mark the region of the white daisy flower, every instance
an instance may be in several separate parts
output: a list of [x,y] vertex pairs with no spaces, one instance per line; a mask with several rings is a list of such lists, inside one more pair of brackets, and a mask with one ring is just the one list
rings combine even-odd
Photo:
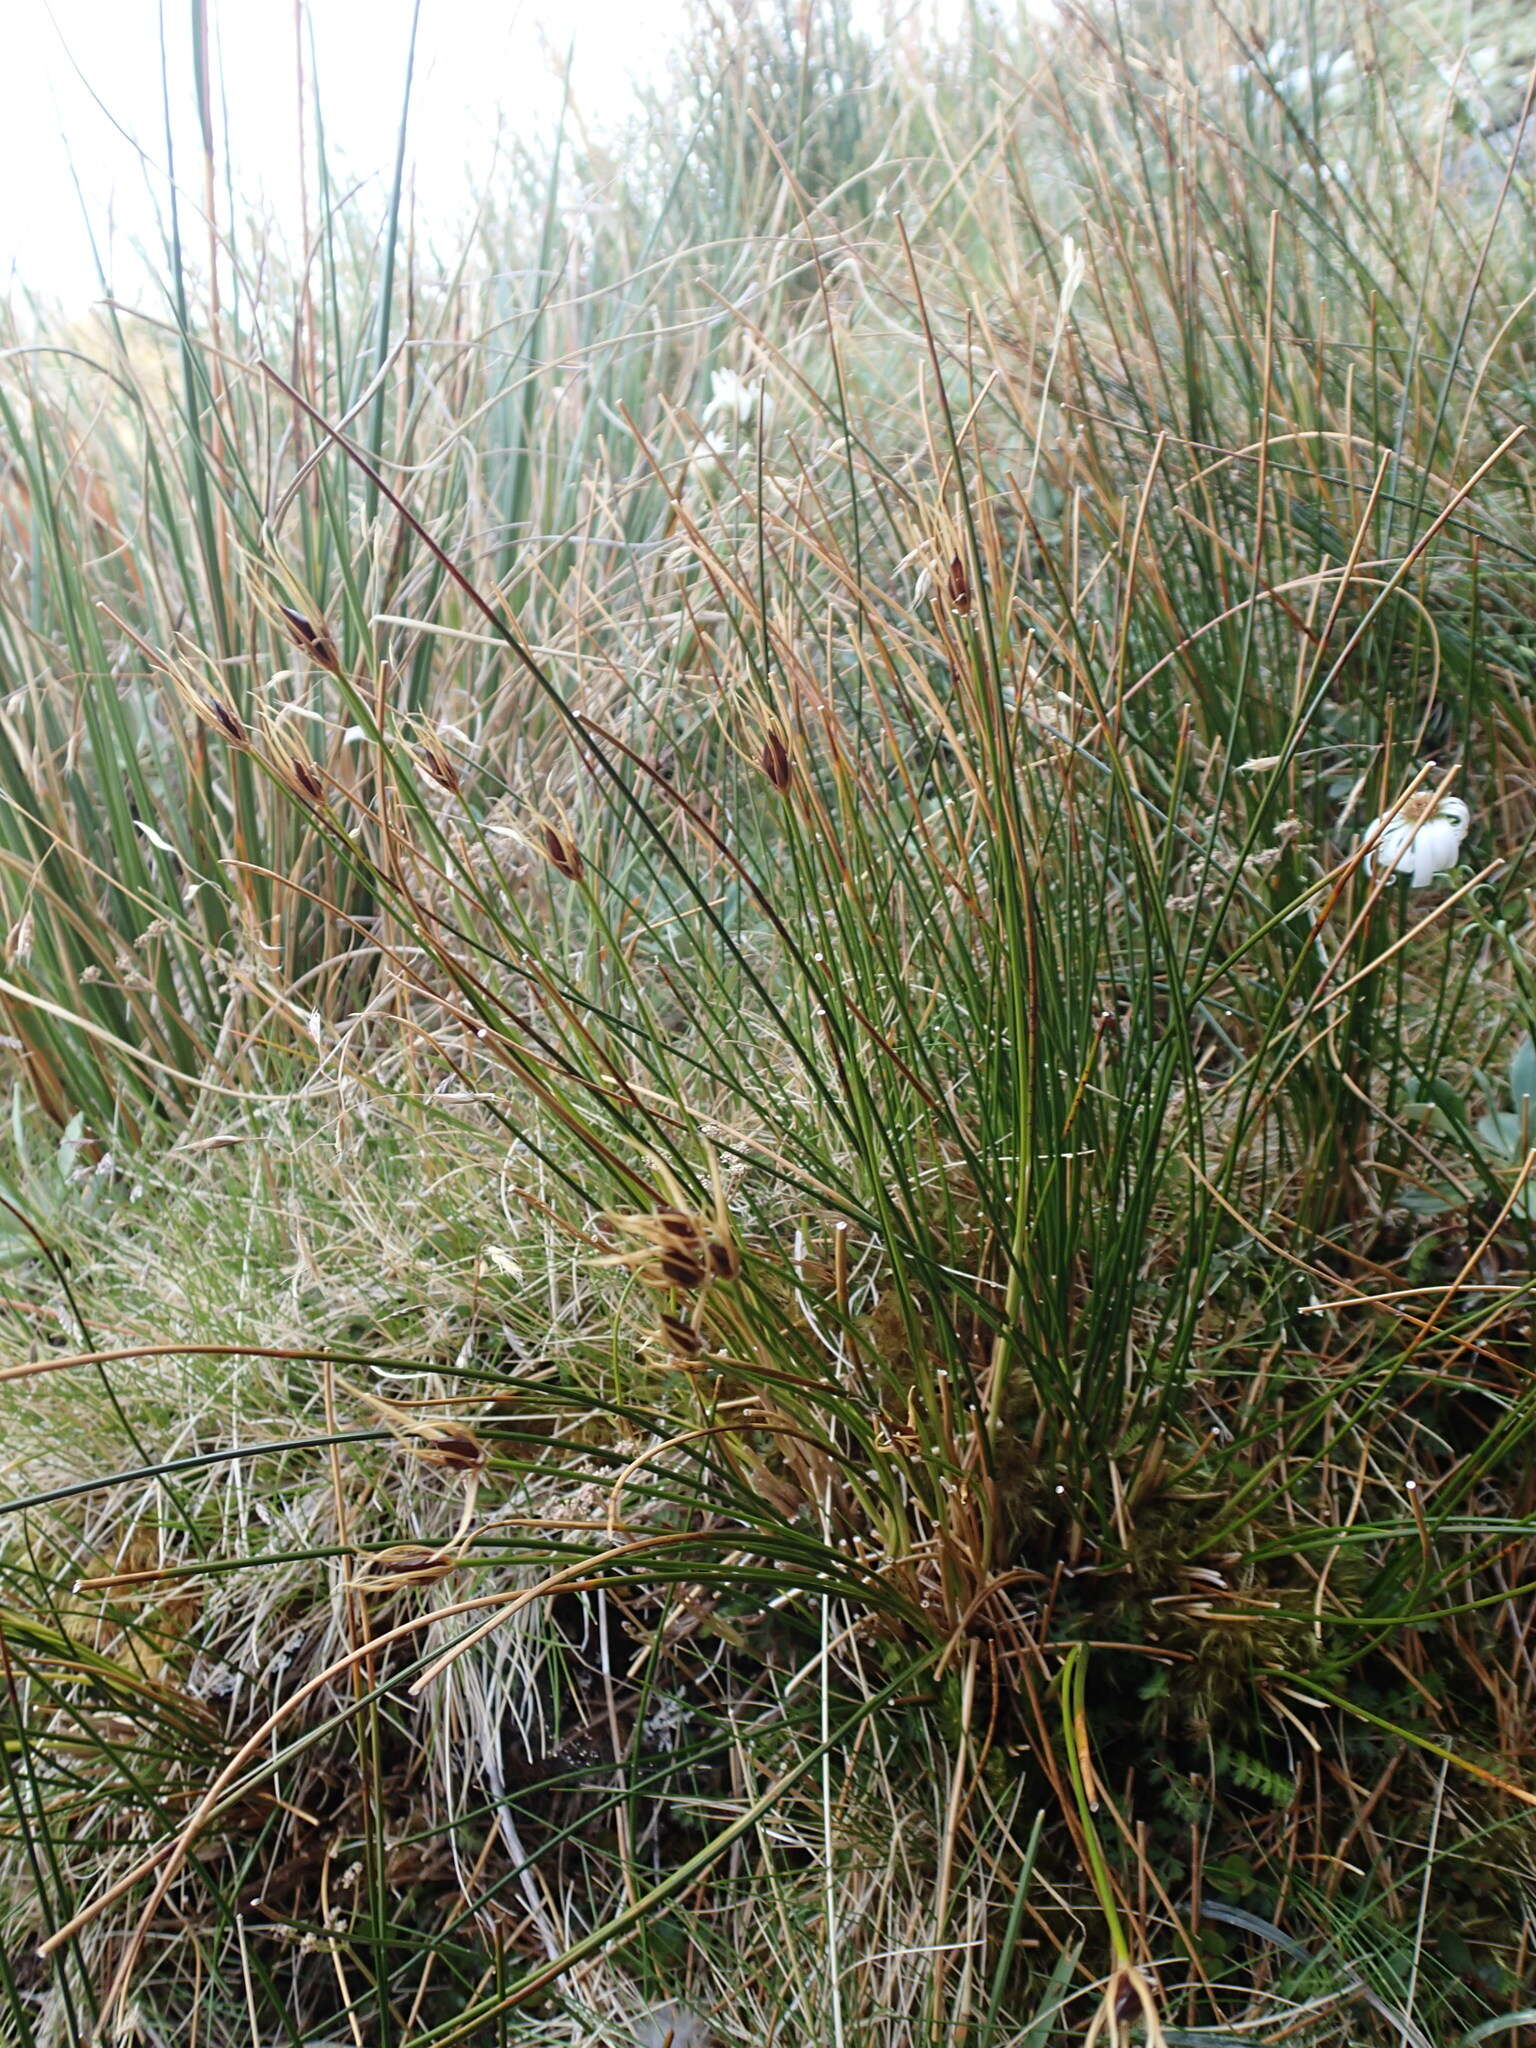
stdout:
[[717,433],[707,433],[698,440],[688,460],[688,471],[691,475],[702,478],[714,476],[720,469],[730,451],[725,437]]
[[771,418],[772,406],[764,391],[762,380],[749,380],[732,368],[713,372],[711,383],[711,396],[703,410],[702,419],[706,429],[718,422],[721,426],[732,424],[739,430],[745,430],[761,415],[765,426]]
[[1367,863],[1380,872],[1407,874],[1413,887],[1423,887],[1456,866],[1470,820],[1468,806],[1459,798],[1422,792],[1405,799],[1395,810],[1373,819],[1364,836]]

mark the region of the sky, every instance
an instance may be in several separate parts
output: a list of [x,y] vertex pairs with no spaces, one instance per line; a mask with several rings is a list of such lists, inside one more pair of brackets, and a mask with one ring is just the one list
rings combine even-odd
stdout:
[[[9,90],[0,136],[0,284],[73,312],[100,296],[89,221],[114,291],[132,298],[147,276],[134,245],[157,245],[157,210],[167,193],[162,44],[179,184],[195,210],[203,195],[192,33],[193,0],[6,0],[2,30]],[[461,218],[475,173],[490,162],[499,124],[552,129],[567,55],[577,107],[599,129],[619,122],[638,82],[660,77],[687,0],[421,0],[410,130],[411,172],[419,222]],[[210,0],[215,75],[240,207],[264,202],[285,226],[300,220],[296,21],[303,13],[306,73],[319,81],[331,161],[387,193],[392,173],[414,0]],[[844,0],[862,26],[883,20],[886,0]],[[910,0],[940,19],[957,16],[964,0]]]
[[[114,289],[122,291],[143,275],[131,253],[133,242],[155,239],[155,198],[164,198],[166,149],[161,71],[162,25],[179,183],[196,204],[202,183],[190,0],[9,0],[3,11],[8,94],[0,144],[0,280],[71,308],[99,296],[87,216],[101,239]],[[490,156],[499,120],[539,126],[553,122],[565,54],[572,53],[574,95],[586,116],[602,125],[622,115],[635,79],[655,75],[683,14],[683,0],[422,0],[410,128],[417,207],[428,217],[453,213]],[[263,195],[282,221],[298,219],[296,0],[210,0],[217,78],[221,78],[237,192],[244,205]],[[393,163],[414,0],[304,0],[305,32],[321,90],[332,159],[387,190]]]

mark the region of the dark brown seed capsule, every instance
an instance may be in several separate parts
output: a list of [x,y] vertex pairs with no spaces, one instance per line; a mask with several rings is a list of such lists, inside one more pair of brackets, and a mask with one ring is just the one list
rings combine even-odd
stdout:
[[948,594],[952,610],[958,615],[965,616],[971,608],[972,596],[970,583],[961,557],[957,553],[952,560],[948,574]]
[[278,608],[289,629],[294,642],[320,666],[333,673],[339,673],[339,664],[333,644],[327,635],[296,610],[280,604]]
[[695,1290],[702,1286],[707,1276],[705,1266],[699,1259],[679,1250],[668,1249],[661,1253],[659,1261],[660,1270],[667,1283],[684,1290]]
[[403,1545],[376,1553],[358,1561],[356,1579],[364,1582],[375,1579],[402,1580],[428,1579],[440,1577],[453,1566],[454,1560],[448,1553],[423,1546]]
[[553,866],[572,881],[580,881],[584,871],[580,855],[575,846],[552,827],[544,827],[541,834],[543,850]]
[[682,1317],[664,1313],[660,1319],[660,1337],[666,1348],[676,1356],[694,1360],[702,1354],[703,1344],[700,1334]]
[[439,744],[434,741],[421,743],[417,751],[417,756],[422,766],[432,779],[452,795],[459,795],[462,789],[462,782],[455,763]]
[[211,717],[232,745],[244,747],[248,742],[248,735],[243,723],[233,709],[218,699],[209,699],[208,708]]
[[469,1434],[447,1429],[434,1429],[426,1454],[433,1462],[463,1470],[477,1469],[486,1462],[486,1451],[479,1441]]
[[765,739],[759,758],[759,765],[772,786],[781,793],[787,792],[791,783],[792,766],[788,750],[783,740],[777,733],[770,731]]
[[740,1272],[740,1260],[736,1247],[727,1240],[716,1237],[709,1239],[705,1247],[705,1258],[711,1277],[723,1280],[734,1280]]

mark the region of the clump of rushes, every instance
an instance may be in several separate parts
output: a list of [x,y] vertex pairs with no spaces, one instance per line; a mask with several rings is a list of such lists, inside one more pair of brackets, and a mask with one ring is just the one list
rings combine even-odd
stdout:
[[614,167],[566,137],[441,276],[325,178],[313,269],[270,262],[215,218],[209,283],[263,277],[264,356],[187,271],[170,336],[112,308],[95,350],[4,357],[0,882],[19,1226],[5,1238],[14,1538],[0,1554],[0,2000],[23,2048],[96,2037],[585,2043],[684,2010],[723,2043],[1016,2046],[1056,2037],[1477,2042],[1519,2030],[1536,1897],[1532,1304],[1532,582],[1528,332],[1536,217],[1515,146],[1532,50],[1457,86],[1458,18],[1282,5],[1261,49],[1214,10],[1168,6],[1105,25],[1091,8],[875,50],[833,7],[729,12],[691,53],[645,144]]

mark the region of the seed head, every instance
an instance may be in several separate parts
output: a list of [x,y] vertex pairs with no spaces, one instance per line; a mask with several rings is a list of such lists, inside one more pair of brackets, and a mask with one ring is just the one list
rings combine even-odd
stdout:
[[584,866],[579,852],[574,843],[551,826],[544,826],[541,831],[541,842],[544,853],[554,867],[571,881],[581,881],[584,871]]
[[372,1394],[339,1378],[336,1383],[381,1419],[401,1444],[424,1462],[463,1472],[479,1472],[488,1462],[488,1452],[478,1438],[463,1424],[421,1415],[408,1406]]
[[432,727],[420,726],[414,733],[410,750],[412,758],[430,778],[451,795],[459,795],[462,790],[462,779],[456,764],[444,745],[441,737]]
[[683,1205],[687,1198],[666,1166],[658,1165],[659,1178],[670,1199],[660,1208],[645,1212],[611,1213],[604,1219],[605,1228],[636,1240],[632,1248],[607,1255],[599,1263],[631,1270],[649,1285],[696,1292],[717,1281],[735,1280],[740,1272],[740,1256],[735,1244],[717,1163],[711,1154],[711,1175],[716,1190],[713,1212],[695,1213]]
[[665,1311],[660,1318],[659,1339],[663,1346],[674,1356],[690,1360],[697,1359],[703,1352],[703,1341],[701,1335],[687,1319]]
[[301,613],[285,605],[279,604],[278,609],[295,644],[302,650],[320,667],[333,674],[340,675],[340,666],[333,643],[327,632],[315,625]]
[[425,1583],[439,1579],[455,1568],[459,1561],[452,1550],[407,1544],[381,1550],[359,1560],[354,1572],[354,1582],[376,1592],[399,1590],[411,1585]]
[[704,1246],[705,1263],[712,1278],[727,1281],[736,1279],[740,1272],[740,1255],[733,1241],[720,1236],[710,1235]]
[[203,708],[207,717],[224,735],[231,745],[243,748],[249,744],[249,735],[242,721],[232,707],[219,698],[209,697],[204,702]]
[[785,742],[777,732],[770,729],[765,738],[759,758],[759,765],[772,786],[782,794],[788,792],[792,777],[791,759]]
[[668,1209],[657,1212],[652,1220],[658,1237],[670,1247],[687,1251],[695,1249],[699,1241],[699,1228],[695,1219],[682,1210]]
[[327,796],[326,783],[316,763],[293,730],[291,722],[280,713],[274,718],[263,710],[259,718],[268,764],[285,784],[312,804],[324,803]]
[[706,1263],[695,1255],[679,1250],[663,1250],[658,1261],[660,1272],[669,1284],[685,1291],[695,1290],[702,1286],[708,1275]]
[[425,1422],[419,1425],[422,1437],[419,1453],[427,1461],[459,1470],[479,1470],[487,1461],[487,1453],[483,1445],[465,1429]]

